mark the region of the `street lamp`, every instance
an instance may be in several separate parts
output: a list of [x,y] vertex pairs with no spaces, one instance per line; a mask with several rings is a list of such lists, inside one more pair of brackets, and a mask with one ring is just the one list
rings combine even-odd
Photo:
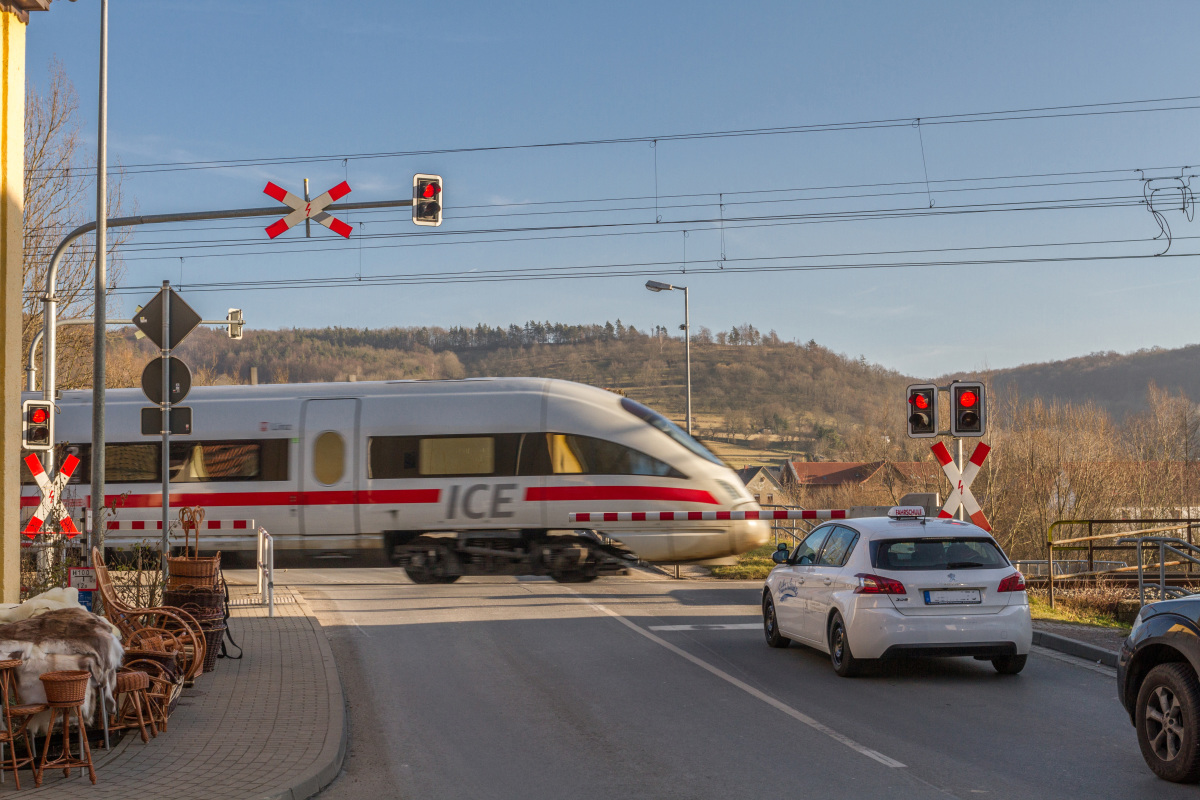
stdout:
[[684,294],[685,316],[684,330],[685,334],[686,386],[686,430],[689,436],[692,434],[692,404],[690,358],[690,325],[688,287],[674,285],[656,281],[650,280],[645,283],[646,289],[653,292],[676,290],[682,290]]

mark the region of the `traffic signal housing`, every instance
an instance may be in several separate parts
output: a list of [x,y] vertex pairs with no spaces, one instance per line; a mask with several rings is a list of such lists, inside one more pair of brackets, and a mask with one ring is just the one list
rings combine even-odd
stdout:
[[226,319],[228,326],[227,333],[230,340],[240,340],[243,338],[244,320],[243,310],[231,308],[228,311]]
[[917,384],[908,386],[907,394],[908,436],[912,438],[932,438],[936,436],[938,431],[938,387],[934,384]]
[[39,400],[27,400],[22,403],[22,448],[31,451],[45,451],[53,448],[53,431],[54,405],[51,401]]
[[980,382],[954,382],[950,387],[951,403],[951,434],[956,437],[976,437],[983,436],[986,430],[986,402],[984,385]]
[[442,222],[443,199],[442,194],[443,185],[441,175],[415,174],[413,180],[413,194],[412,219],[414,224],[422,226],[440,226]]

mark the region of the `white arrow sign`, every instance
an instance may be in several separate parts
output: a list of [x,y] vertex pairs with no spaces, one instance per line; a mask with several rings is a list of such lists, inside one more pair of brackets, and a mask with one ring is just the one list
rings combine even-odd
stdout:
[[265,229],[269,237],[273,239],[306,218],[317,222],[348,239],[353,228],[322,210],[327,206],[350,193],[352,188],[344,181],[311,201],[304,200],[270,181],[264,189],[264,193],[292,208],[293,212],[282,218]]
[[951,518],[961,504],[965,508],[973,523],[990,533],[992,529],[984,513],[970,490],[970,486],[977,475],[990,450],[989,446],[981,442],[977,444],[965,468],[960,472],[943,442],[938,442],[930,448],[952,484],[951,491],[938,517]]
[[42,494],[42,500],[22,533],[32,539],[40,532],[45,521],[53,516],[60,518],[62,531],[69,539],[80,534],[61,499],[61,493],[80,462],[76,456],[68,455],[57,476],[52,481],[47,475],[36,455],[31,453],[24,460]]

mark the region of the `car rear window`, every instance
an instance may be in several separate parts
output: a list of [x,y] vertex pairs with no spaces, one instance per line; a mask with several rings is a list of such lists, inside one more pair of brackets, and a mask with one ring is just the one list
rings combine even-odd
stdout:
[[916,570],[989,569],[1006,567],[1010,563],[991,539],[962,537],[930,538],[885,540],[876,542],[872,555],[875,568],[885,570]]

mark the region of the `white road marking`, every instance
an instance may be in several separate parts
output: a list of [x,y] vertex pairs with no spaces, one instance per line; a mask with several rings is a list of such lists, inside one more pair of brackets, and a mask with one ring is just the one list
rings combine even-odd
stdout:
[[670,643],[605,606],[595,603],[569,587],[563,585],[562,588],[596,611],[611,617],[632,630],[681,657],[815,730],[863,755],[891,768],[904,768],[906,765],[855,741],[805,714],[778,700],[696,656]]
[[1030,652],[1068,664],[1093,671],[1111,677],[1116,676],[1116,669],[1105,665],[1077,657],[1068,655],[1037,645],[1033,645]]
[[669,625],[649,626],[648,630],[655,631],[692,631],[715,630],[758,630],[762,627],[761,623],[756,622],[754,623],[724,623],[702,624],[687,624]]

